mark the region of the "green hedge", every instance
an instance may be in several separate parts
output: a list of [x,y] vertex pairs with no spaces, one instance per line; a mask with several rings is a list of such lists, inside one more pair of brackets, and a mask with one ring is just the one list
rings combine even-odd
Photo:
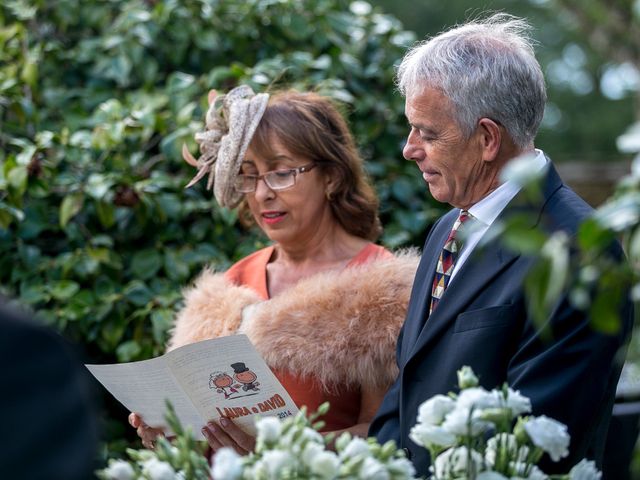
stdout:
[[221,269],[266,243],[257,231],[245,231],[237,225],[235,213],[218,207],[202,186],[184,190],[194,171],[181,160],[180,147],[185,141],[195,153],[194,133],[201,129],[209,88],[224,90],[243,82],[259,90],[289,87],[315,90],[339,100],[354,132],[382,201],[383,243],[392,248],[423,242],[425,228],[440,208],[426,200],[426,190],[412,163],[402,160],[401,145],[407,131],[402,100],[393,87],[393,66],[415,38],[393,17],[381,13],[367,3],[336,0],[117,0],[90,2],[82,0],[4,1],[0,7],[0,220],[0,293],[27,304],[48,322],[85,348],[91,362],[133,361],[161,354],[174,311],[180,306],[180,291],[206,263]]

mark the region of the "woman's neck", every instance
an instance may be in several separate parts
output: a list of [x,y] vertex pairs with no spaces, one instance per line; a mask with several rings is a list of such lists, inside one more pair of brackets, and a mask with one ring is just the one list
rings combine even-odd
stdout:
[[274,256],[271,261],[292,268],[319,266],[348,261],[360,252],[368,242],[367,240],[348,233],[342,227],[326,230],[314,237],[313,241],[307,242],[303,245],[292,245],[276,244]]
[[365,239],[353,236],[343,230],[334,235],[328,236],[322,242],[306,245],[305,249],[287,249],[284,245],[276,244],[273,256],[267,266],[267,285],[269,296],[273,297],[296,285],[299,281],[321,272],[340,270],[346,267],[349,263],[369,242]]

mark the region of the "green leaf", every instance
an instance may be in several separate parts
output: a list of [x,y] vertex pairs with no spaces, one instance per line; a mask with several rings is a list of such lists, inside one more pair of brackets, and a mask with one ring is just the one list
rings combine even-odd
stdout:
[[61,228],[65,228],[71,218],[72,218],[80,212],[83,206],[85,195],[79,192],[65,196],[61,204],[59,214],[59,221]]
[[135,360],[141,353],[142,349],[138,342],[134,340],[128,340],[119,345],[116,350],[116,355],[119,362],[129,362]]
[[95,204],[97,214],[100,222],[105,229],[109,229],[114,225],[116,221],[115,212],[115,207],[110,203],[102,201],[96,201]]
[[158,252],[154,249],[145,249],[135,254],[132,258],[131,267],[132,274],[139,278],[148,279],[155,275],[163,264],[162,258]]
[[59,281],[55,281],[49,284],[48,289],[51,295],[56,299],[62,301],[68,300],[80,290],[79,284],[73,281],[69,280],[61,280]]
[[20,300],[28,304],[34,305],[41,302],[45,302],[49,300],[50,296],[45,286],[41,284],[26,284],[21,288],[20,295]]
[[128,284],[125,288],[123,292],[124,296],[133,304],[140,307],[145,305],[153,299],[153,293],[143,282],[134,280]]
[[188,278],[190,271],[188,263],[178,255],[174,250],[166,250],[164,257],[164,268],[167,275],[170,278],[177,281],[184,281]]
[[28,178],[28,172],[25,166],[18,165],[11,169],[8,173],[7,178],[9,185],[15,189],[18,195],[22,195],[26,191]]
[[152,312],[151,319],[153,330],[153,337],[157,344],[164,344],[166,340],[166,334],[173,324],[174,311],[167,309],[157,309]]

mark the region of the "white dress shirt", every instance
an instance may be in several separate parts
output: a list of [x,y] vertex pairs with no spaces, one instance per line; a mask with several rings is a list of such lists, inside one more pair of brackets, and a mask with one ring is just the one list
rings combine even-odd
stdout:
[[[519,191],[521,187],[512,181],[508,181],[502,184],[488,195],[472,206],[468,210],[472,217],[467,223],[473,222],[472,228],[469,228],[469,234],[466,238],[455,264],[449,283],[452,281],[456,274],[467,259],[482,237],[511,200],[512,200]],[[546,166],[547,160],[544,154],[541,150],[535,149],[536,154],[531,161],[533,162],[532,169],[539,170]]]

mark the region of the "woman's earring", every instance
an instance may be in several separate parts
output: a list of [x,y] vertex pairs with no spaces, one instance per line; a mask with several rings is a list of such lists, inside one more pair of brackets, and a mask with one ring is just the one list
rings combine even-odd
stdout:
[[325,195],[328,201],[332,201],[332,192],[328,190],[326,190],[325,193]]

